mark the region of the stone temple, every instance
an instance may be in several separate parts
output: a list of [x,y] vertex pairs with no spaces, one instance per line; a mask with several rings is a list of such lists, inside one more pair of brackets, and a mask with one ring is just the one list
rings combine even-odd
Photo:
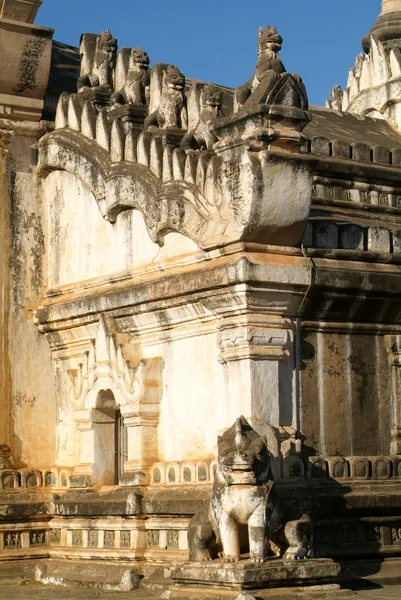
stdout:
[[254,32],[258,50],[255,71],[246,83],[235,90],[186,78],[175,65],[152,63],[144,48],[121,48],[111,32],[83,33],[79,49],[54,41],[52,30],[33,23],[42,0],[0,0],[0,232],[0,581],[29,578],[63,585],[94,584],[118,590],[160,589],[169,597],[201,591],[205,597],[234,597],[243,590],[277,588],[334,590],[364,578],[379,583],[401,574],[401,0],[383,0],[381,16],[366,37],[344,90],[335,86],[326,107],[310,106],[301,76],[288,72],[280,58],[283,39],[272,25]]

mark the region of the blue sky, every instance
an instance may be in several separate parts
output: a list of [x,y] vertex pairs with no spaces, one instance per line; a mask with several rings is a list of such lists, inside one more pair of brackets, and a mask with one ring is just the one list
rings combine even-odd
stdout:
[[134,0],[44,0],[35,23],[55,28],[55,39],[73,45],[78,45],[81,32],[100,32],[108,27],[119,42],[119,46],[141,47],[148,52],[152,63],[165,62],[177,65],[186,76],[234,87],[247,81],[253,72],[256,61],[257,34],[259,26],[276,25],[284,40],[281,56],[288,71],[299,74],[305,81],[311,103],[322,105],[335,84],[345,85],[348,72],[361,48],[361,39],[373,25],[380,11],[381,0],[274,0]]

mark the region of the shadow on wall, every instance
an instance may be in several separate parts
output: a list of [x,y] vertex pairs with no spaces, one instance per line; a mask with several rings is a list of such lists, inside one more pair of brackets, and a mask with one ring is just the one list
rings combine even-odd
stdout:
[[[378,557],[378,553],[382,546],[381,540],[382,536],[381,527],[372,520],[367,519],[362,510],[350,510],[346,496],[352,492],[352,486],[341,483],[328,475],[326,470],[321,468],[318,463],[310,463],[309,468],[309,475],[305,480],[306,487],[301,491],[294,486],[293,490],[286,489],[285,501],[297,506],[311,517],[314,525],[313,543],[315,558],[331,558],[340,563],[342,569],[338,580],[343,587],[355,589],[364,588],[382,588],[380,584],[369,580],[369,577],[377,575],[381,570],[385,558]],[[304,445],[305,457],[311,457],[316,456],[316,451],[310,447]]]

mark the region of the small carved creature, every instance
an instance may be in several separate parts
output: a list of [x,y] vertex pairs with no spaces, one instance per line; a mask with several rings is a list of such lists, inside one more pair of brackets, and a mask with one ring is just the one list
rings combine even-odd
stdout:
[[226,562],[234,562],[240,559],[239,525],[248,525],[250,560],[257,563],[268,561],[269,550],[273,544],[282,554],[286,549],[284,557],[291,559],[305,558],[312,556],[312,527],[309,517],[301,515],[298,511],[289,505],[285,506],[282,500],[278,499],[274,491],[274,482],[270,466],[270,457],[265,437],[261,437],[250,425],[244,417],[240,417],[233,426],[218,438],[218,468],[210,505],[195,515],[190,524],[188,534],[190,553],[190,560],[199,561],[210,560],[221,545]]
[[112,88],[113,84],[113,72],[116,66],[117,40],[113,37],[108,29],[99,35],[97,39],[95,53],[93,61],[93,66],[91,72],[80,77],[77,84],[78,91],[83,91],[88,88],[100,87],[108,89]]
[[263,98],[278,80],[281,74],[287,72],[278,54],[282,47],[283,38],[277,32],[276,28],[268,26],[266,29],[259,28],[258,51],[258,60],[253,77],[245,84],[237,89],[235,95],[237,106],[243,106],[252,95],[258,90],[258,103],[263,102]]
[[11,468],[13,464],[13,458],[11,454],[11,450],[9,446],[5,444],[0,444],[0,470],[3,470]]
[[343,97],[343,92],[341,88],[342,87],[338,85],[332,88],[332,96],[327,102],[328,107],[337,110],[341,111],[342,109]]
[[149,68],[150,61],[147,53],[140,48],[136,49],[131,50],[129,69],[125,85],[123,88],[112,95],[111,100],[111,104],[131,104],[135,106],[146,106],[148,102],[148,92],[150,83]]
[[163,83],[161,99],[158,109],[147,118],[144,123],[145,130],[149,130],[153,127],[163,130],[169,129],[171,130],[186,129],[188,122],[186,100],[184,92],[185,84],[185,76],[181,73],[177,67],[169,65],[165,71],[163,77]]
[[181,147],[185,150],[211,150],[214,144],[217,140],[216,136],[211,132],[210,127],[212,119],[219,117],[221,113],[221,109],[223,102],[222,91],[210,84],[206,84],[202,91],[201,98],[201,112],[199,120],[195,128],[188,132],[184,137],[181,143]]

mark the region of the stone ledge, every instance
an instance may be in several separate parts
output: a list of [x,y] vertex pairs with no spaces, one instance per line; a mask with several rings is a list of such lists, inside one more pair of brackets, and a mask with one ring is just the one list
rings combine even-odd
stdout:
[[1,0],[0,5],[0,17],[3,18],[30,24],[33,24],[37,13],[43,1],[44,0]]

